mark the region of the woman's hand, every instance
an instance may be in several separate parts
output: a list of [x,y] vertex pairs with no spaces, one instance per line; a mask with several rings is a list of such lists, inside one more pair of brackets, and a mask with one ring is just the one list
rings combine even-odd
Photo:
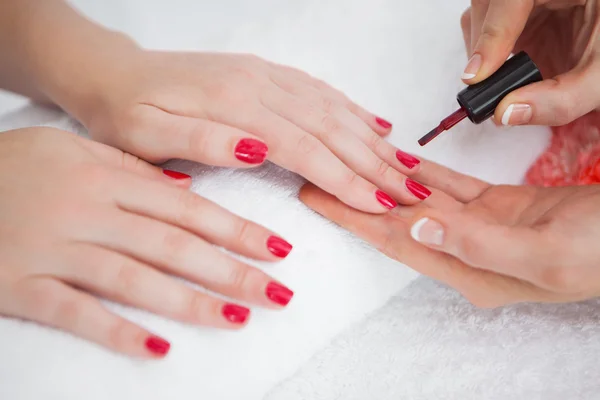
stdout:
[[294,293],[264,273],[221,252],[213,244],[247,257],[275,262],[290,253],[291,245],[267,229],[236,216],[187,190],[191,180],[188,176],[170,171],[163,171],[121,151],[55,129],[34,128],[0,134],[0,300],[0,314],[32,320],[62,329],[128,355],[146,357],[161,357],[169,350],[169,343],[104,308],[98,299],[87,292],[187,323],[234,330],[245,325],[249,317],[249,309],[198,291],[168,276],[177,276],[234,299],[265,307],[277,309],[287,305]]
[[380,137],[390,132],[391,125],[360,107],[336,90],[304,73],[295,69],[271,63],[251,55],[153,52],[140,50],[130,51],[120,58],[118,72],[105,73],[101,86],[91,92],[97,93],[93,101],[68,104],[66,108],[85,124],[94,139],[129,152],[152,162],[158,162],[173,158],[186,159],[218,166],[247,167],[262,163],[266,159],[299,174],[353,207],[370,213],[382,213],[395,206],[397,200],[405,204],[414,204],[429,195],[427,189],[405,176],[418,170],[418,160],[399,151]]
[[527,51],[540,69],[545,80],[517,90],[507,96],[496,109],[495,121],[507,125],[517,125],[528,124],[553,126],[564,125],[600,107],[600,91],[597,86],[600,81],[600,0],[472,0],[472,6],[463,14],[462,27],[470,59],[463,76],[464,81],[469,84],[477,83],[488,77],[500,67],[512,52]]
[[494,186],[423,160],[422,167],[417,177],[432,188],[433,194],[425,203],[416,206],[400,207],[385,215],[370,215],[349,208],[310,184],[302,189],[301,198],[307,205],[368,241],[386,254],[424,274],[446,283],[458,290],[474,304],[485,307],[494,307],[515,302],[564,302],[580,300],[600,295],[600,249],[597,244],[600,237],[600,186],[545,188],[518,186]]

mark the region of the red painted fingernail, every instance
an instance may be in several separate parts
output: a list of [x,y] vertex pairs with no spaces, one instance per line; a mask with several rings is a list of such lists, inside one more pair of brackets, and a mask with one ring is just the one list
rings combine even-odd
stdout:
[[267,247],[270,252],[274,255],[281,258],[285,257],[289,254],[293,247],[292,245],[283,239],[275,236],[270,236],[267,241]]
[[417,182],[407,177],[406,182],[406,186],[411,193],[421,200],[425,199],[431,195],[431,191],[424,186]]
[[392,209],[396,207],[397,206],[397,202],[390,196],[386,193],[380,190],[377,190],[375,194],[377,199],[381,204],[387,208]]
[[171,170],[166,170],[167,169],[163,170],[163,172],[165,175],[171,178],[178,180],[191,179],[191,176],[188,175],[183,173]]
[[416,165],[420,164],[420,160],[411,155],[400,150],[397,150],[396,155],[397,159],[404,165],[408,168],[411,169],[415,167]]
[[259,164],[263,162],[266,158],[268,152],[268,148],[266,144],[258,140],[252,139],[243,139],[238,142],[235,148],[235,155],[238,160],[251,164]]
[[272,301],[280,305],[285,306],[289,303],[295,293],[283,285],[275,282],[271,282],[267,285],[266,292],[266,296]]
[[392,123],[391,123],[386,120],[379,117],[376,117],[376,121],[379,125],[385,129],[388,129],[392,127]]
[[155,336],[151,336],[146,339],[145,345],[148,350],[153,353],[157,355],[163,356],[167,354],[170,348],[170,343],[162,338]]
[[225,304],[222,309],[222,313],[227,320],[232,323],[237,324],[243,324],[247,319],[250,312],[248,308],[241,306],[233,304]]

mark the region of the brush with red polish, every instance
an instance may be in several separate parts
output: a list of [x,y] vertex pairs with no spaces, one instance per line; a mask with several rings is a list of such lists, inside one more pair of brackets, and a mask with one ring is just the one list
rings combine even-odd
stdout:
[[444,132],[450,129],[467,117],[475,124],[479,124],[493,116],[496,108],[505,96],[511,92],[522,87],[542,80],[542,74],[526,52],[520,52],[509,59],[492,75],[483,81],[473,85],[468,86],[457,95],[457,100],[461,108],[446,118],[435,128],[417,141],[422,147]]

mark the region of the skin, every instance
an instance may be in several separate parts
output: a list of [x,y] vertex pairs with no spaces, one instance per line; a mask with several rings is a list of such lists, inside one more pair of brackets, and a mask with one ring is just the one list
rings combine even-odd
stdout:
[[[399,207],[386,215],[371,215],[348,207],[330,195],[310,184],[302,188],[300,195],[303,202],[320,214],[354,233],[390,257],[413,268],[419,272],[454,287],[476,306],[493,307],[522,302],[570,302],[594,297],[600,295],[600,252],[596,241],[600,234],[600,185],[574,187],[544,188],[517,186],[492,185],[448,169],[434,163],[422,160],[422,169],[416,176],[434,191],[431,197],[419,205]],[[438,223],[442,230],[442,243],[438,245],[418,242],[411,235],[411,229],[422,217]]]
[[92,138],[155,163],[175,157],[220,166],[241,167],[248,166],[234,157],[234,147],[243,138],[262,140],[268,147],[268,160],[300,175],[354,207],[370,213],[383,213],[389,210],[376,199],[376,191],[380,189],[404,204],[414,204],[420,201],[405,186],[406,175],[410,170],[396,158],[396,148],[381,138],[392,130],[379,124],[375,115],[354,103],[339,91],[299,70],[275,64],[251,55],[210,53],[182,53],[149,51],[141,48],[129,38],[101,27],[86,19],[61,1],[12,0],[0,3],[0,51],[4,56],[0,65],[3,87],[36,99],[53,102],[79,120],[89,131]]
[[166,176],[161,169],[114,148],[52,128],[31,128],[5,132],[0,137],[0,309],[0,314],[30,320],[61,329],[121,353],[138,357],[155,357],[144,345],[151,333],[105,309],[96,296],[136,307],[189,324],[227,329],[239,329],[247,323],[232,323],[222,314],[227,301],[195,290],[172,277],[183,278],[221,295],[256,306],[277,309],[281,308],[265,296],[265,289],[274,279],[257,269],[227,255],[212,245],[217,245],[240,255],[259,260],[274,262],[280,259],[269,252],[266,244],[269,237],[277,235],[265,228],[235,215],[188,190],[191,179],[176,180]]
[[514,91],[507,96],[496,109],[495,120],[498,125],[510,104],[522,104],[531,106],[531,118],[527,120],[511,120],[510,125],[530,124],[552,126],[564,125],[600,107],[600,91],[594,89],[600,80],[600,0],[472,0],[472,5],[463,15],[461,23],[467,50],[470,57],[478,54],[481,58],[481,66],[475,77],[464,80],[468,85],[483,81],[499,68],[512,52],[526,51],[539,67],[545,80]]

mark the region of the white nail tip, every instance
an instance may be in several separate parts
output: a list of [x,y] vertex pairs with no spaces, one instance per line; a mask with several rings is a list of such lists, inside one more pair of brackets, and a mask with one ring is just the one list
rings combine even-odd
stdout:
[[476,75],[477,74],[467,73],[463,73],[462,78],[462,79],[466,80],[474,78]]
[[501,121],[504,126],[509,126],[510,119],[514,106],[513,104],[510,104],[504,113],[502,117],[502,121]]
[[420,242],[420,237],[419,233],[424,224],[426,224],[429,220],[429,218],[423,218],[419,220],[411,227],[411,228],[410,232],[412,237],[415,241]]

